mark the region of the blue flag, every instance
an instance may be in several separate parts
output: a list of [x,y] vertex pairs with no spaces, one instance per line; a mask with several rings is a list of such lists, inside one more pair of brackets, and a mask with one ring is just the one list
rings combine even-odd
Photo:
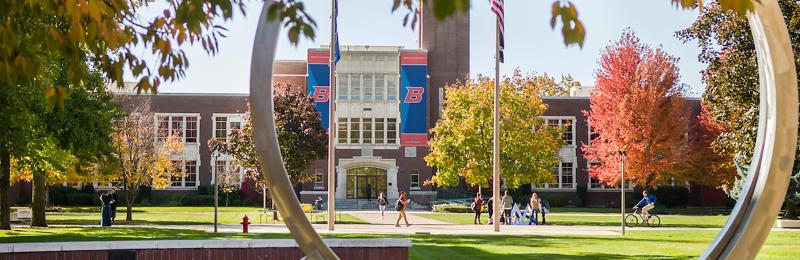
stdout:
[[338,0],[334,0],[333,20],[334,40],[333,44],[334,52],[334,65],[338,64],[339,60],[341,59],[339,42],[338,37]]

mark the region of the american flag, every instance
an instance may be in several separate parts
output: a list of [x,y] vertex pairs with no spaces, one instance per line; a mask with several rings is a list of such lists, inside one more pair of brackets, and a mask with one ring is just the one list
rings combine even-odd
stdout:
[[504,63],[504,53],[503,55],[504,49],[504,0],[492,0],[491,11],[497,15],[497,25],[499,28],[498,44],[499,54],[499,62]]

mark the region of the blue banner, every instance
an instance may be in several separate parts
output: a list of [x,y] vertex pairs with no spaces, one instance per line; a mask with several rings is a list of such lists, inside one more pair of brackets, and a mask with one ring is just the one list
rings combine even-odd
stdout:
[[314,64],[308,63],[308,87],[307,91],[312,98],[314,105],[321,116],[322,125],[324,129],[328,129],[329,125],[328,118],[329,114],[330,94],[329,64]]
[[400,89],[401,104],[400,108],[401,116],[400,137],[402,146],[427,146],[427,133],[428,129],[427,124],[427,102],[428,98],[427,77],[427,65],[423,64],[403,64],[401,67],[401,91]]

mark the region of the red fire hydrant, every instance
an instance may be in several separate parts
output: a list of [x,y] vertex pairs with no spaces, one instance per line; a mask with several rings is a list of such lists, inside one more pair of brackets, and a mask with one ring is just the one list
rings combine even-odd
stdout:
[[250,222],[248,220],[250,219],[246,216],[248,215],[245,215],[241,223],[242,225],[243,233],[248,233],[249,229],[249,226]]

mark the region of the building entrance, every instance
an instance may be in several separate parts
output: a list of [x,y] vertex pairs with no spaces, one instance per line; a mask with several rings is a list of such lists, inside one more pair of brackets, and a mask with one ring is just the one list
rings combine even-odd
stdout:
[[386,194],[387,184],[387,174],[386,170],[370,167],[361,167],[357,168],[354,168],[347,170],[347,199],[376,199],[381,192]]

